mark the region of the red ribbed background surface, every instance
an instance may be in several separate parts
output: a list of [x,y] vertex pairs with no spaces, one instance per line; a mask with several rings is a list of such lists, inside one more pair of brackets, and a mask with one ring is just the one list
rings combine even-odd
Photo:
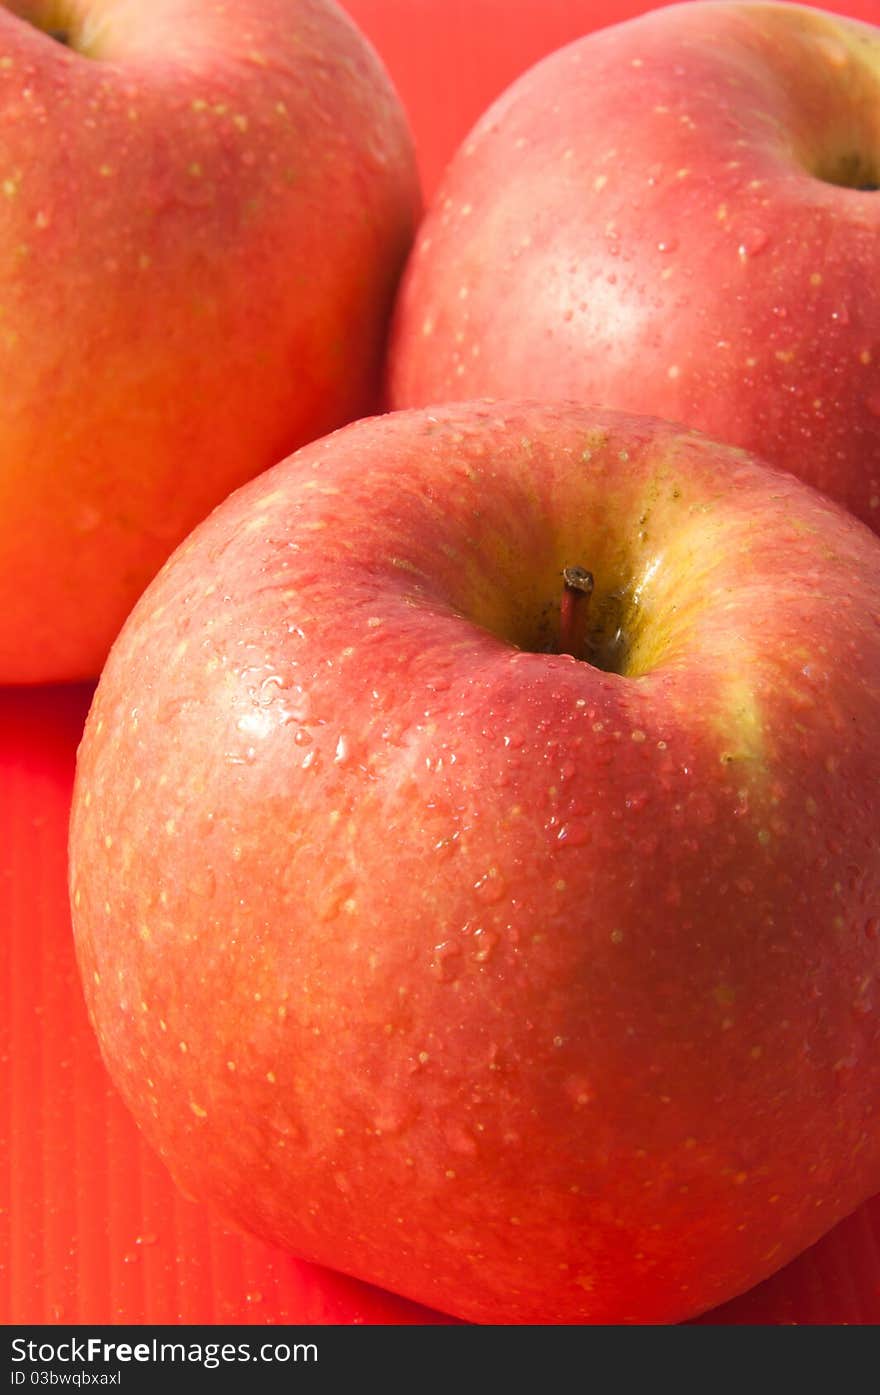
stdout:
[[[0,1299],[0,1322],[192,1322],[417,1323],[450,1321],[366,1285],[297,1261],[227,1229],[203,1208],[183,1198],[139,1136],[106,1077],[86,1019],[72,952],[65,880],[66,829],[75,751],[92,690],[75,688],[0,692]],[[414,122],[426,190],[431,193],[443,165],[478,113],[510,80],[538,57],[583,32],[646,8],[624,0],[349,0],[347,7],[385,58]],[[880,1197],[768,1282],[704,1319],[724,1323],[880,1323]],[[877,0],[852,0],[836,9],[877,21]]]

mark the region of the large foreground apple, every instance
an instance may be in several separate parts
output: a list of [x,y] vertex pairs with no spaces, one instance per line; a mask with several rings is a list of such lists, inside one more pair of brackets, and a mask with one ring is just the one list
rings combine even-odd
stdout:
[[81,747],[71,827],[71,889],[80,968],[106,1061],[135,1115],[187,1189],[292,1250],[465,1317],[490,1322],[667,1321],[710,1307],[777,1268],[880,1186],[880,540],[791,477],[659,422],[558,406],[478,404],[373,419],[314,444],[232,497],[179,549],[136,608],[107,662]]
[[712,3],[671,7],[582,39],[535,66],[487,112],[453,162],[420,234],[401,294],[391,361],[390,392],[394,406],[409,406],[484,394],[571,397],[680,420],[755,451],[820,488],[880,529],[880,29],[793,5]]
[[372,50],[332,0],[230,0],[223,5],[181,0],[6,1],[0,14],[0,682],[73,678],[96,673],[131,604],[179,540],[230,490],[300,444],[375,406],[387,320],[398,274],[411,239],[418,194],[404,114]]

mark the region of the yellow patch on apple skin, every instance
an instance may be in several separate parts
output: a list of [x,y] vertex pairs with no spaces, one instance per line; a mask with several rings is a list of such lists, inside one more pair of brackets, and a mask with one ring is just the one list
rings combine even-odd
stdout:
[[831,66],[838,69],[844,68],[848,64],[849,54],[845,44],[838,38],[825,34],[813,35],[813,42],[816,48]]
[[756,766],[763,762],[765,745],[760,705],[750,684],[744,678],[736,677],[727,685],[715,725],[723,746],[720,758],[724,764],[745,761]]
[[[285,490],[274,490],[262,496],[260,503],[261,508],[266,509],[270,509],[278,505],[283,505],[286,498]],[[333,488],[331,493],[338,493],[337,489]]]

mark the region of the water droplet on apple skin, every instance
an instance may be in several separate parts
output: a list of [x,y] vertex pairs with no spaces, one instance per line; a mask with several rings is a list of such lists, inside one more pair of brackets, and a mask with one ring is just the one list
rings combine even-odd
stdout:
[[477,900],[484,904],[495,904],[502,900],[506,891],[506,883],[496,867],[489,869],[474,885],[473,889]]
[[439,840],[434,844],[433,849],[436,860],[441,861],[445,861],[449,859],[459,846],[460,832],[456,829],[453,833]]
[[758,228],[751,228],[743,232],[740,237],[737,250],[741,260],[746,261],[759,255],[767,249],[770,243],[770,236],[765,230]]
[[462,947],[456,941],[444,941],[434,947],[431,963],[431,973],[440,983],[450,983],[460,978],[464,965]]
[[225,752],[223,757],[225,764],[232,766],[249,766],[255,764],[257,757],[256,747],[249,746],[237,751],[229,751]]
[[650,801],[650,795],[648,791],[644,790],[639,790],[634,792],[625,799],[625,808],[632,813],[639,813],[643,811]]
[[502,736],[502,741],[505,747],[509,749],[516,750],[520,749],[525,743],[527,739],[527,733],[519,729],[510,729]]
[[590,844],[592,840],[592,831],[589,824],[582,820],[568,820],[559,827],[556,837],[558,843],[572,847],[582,847]]
[[472,959],[479,964],[485,964],[490,960],[500,940],[498,932],[490,928],[479,927],[474,931]]
[[273,673],[261,680],[256,698],[261,706],[268,706],[277,700],[287,686],[289,680],[282,675]]

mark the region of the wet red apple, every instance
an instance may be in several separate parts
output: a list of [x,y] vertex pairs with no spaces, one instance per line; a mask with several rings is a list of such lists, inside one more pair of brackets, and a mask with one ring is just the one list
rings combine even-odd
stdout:
[[108,1067],[137,1119],[187,1190],[293,1251],[467,1318],[494,1323],[670,1322],[711,1307],[768,1275],[880,1187],[880,539],[792,477],[670,425],[577,407],[488,403],[393,415],[355,425],[311,446],[228,499],[175,554],[135,609],[106,664],[80,750],[70,845],[74,928],[88,1004]]
[[397,408],[487,395],[572,398],[679,420],[756,452],[824,491],[880,530],[880,29],[794,4],[694,3],[665,8],[580,39],[533,67],[491,107],[459,150],[422,225],[399,299],[390,363],[390,397]]

